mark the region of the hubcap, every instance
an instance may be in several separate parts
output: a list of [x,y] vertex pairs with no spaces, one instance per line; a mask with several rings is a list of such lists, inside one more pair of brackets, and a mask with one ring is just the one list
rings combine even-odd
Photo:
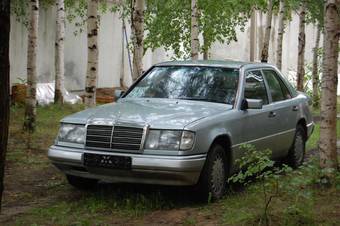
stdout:
[[224,166],[222,158],[219,156],[218,155],[214,161],[212,168],[212,178],[211,176],[212,191],[216,194],[221,193],[223,189],[225,181],[224,182],[225,175]]

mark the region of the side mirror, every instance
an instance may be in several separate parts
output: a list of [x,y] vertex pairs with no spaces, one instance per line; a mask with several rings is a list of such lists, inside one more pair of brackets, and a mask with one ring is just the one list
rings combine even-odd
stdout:
[[245,99],[242,101],[241,110],[254,109],[262,109],[263,105],[263,104],[262,100],[258,99]]
[[118,100],[124,93],[124,91],[122,90],[116,89],[118,90],[114,90],[114,96],[115,100]]

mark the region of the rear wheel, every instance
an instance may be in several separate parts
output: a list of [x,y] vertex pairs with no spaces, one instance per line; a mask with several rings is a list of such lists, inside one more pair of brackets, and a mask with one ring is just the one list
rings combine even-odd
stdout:
[[226,169],[226,156],[224,148],[218,144],[214,144],[211,148],[209,152],[202,172],[198,183],[198,187],[200,191],[204,196],[206,198],[210,197],[213,200],[220,199],[223,195],[225,193],[226,187],[227,172]]
[[98,180],[94,179],[79,177],[71,175],[66,175],[67,181],[68,179],[69,184],[76,188],[83,190],[87,190],[94,189],[96,187]]
[[302,125],[298,125],[296,129],[296,130],[292,147],[290,149],[287,157],[287,161],[290,166],[294,168],[296,168],[300,166],[303,163],[305,154],[305,142],[306,144],[305,130]]

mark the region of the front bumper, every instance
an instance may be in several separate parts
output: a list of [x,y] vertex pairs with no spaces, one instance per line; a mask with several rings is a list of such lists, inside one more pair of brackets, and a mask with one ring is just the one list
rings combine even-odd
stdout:
[[[142,183],[153,184],[176,185],[193,185],[197,183],[206,158],[205,154],[201,155],[181,156],[163,156],[155,155],[131,154],[112,152],[93,151],[67,147],[55,146],[51,146],[48,152],[48,157],[56,167],[66,174],[82,177],[91,178],[107,181],[114,182]],[[132,158],[132,166],[131,170],[110,169],[87,167],[85,168],[83,164],[83,157],[84,153],[89,153],[122,156],[128,156]]]

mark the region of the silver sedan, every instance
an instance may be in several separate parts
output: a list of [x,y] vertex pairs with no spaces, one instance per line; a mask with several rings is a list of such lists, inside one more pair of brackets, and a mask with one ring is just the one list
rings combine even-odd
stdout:
[[52,163],[64,173],[71,185],[80,188],[91,188],[100,180],[115,182],[142,183],[174,185],[197,185],[204,194],[211,194],[212,198],[220,198],[225,190],[227,178],[239,170],[234,161],[243,156],[242,144],[253,144],[258,150],[271,149],[273,159],[286,158],[292,167],[297,167],[303,162],[306,142],[313,130],[314,125],[309,108],[309,98],[304,94],[296,91],[274,66],[267,64],[227,61],[174,61],[158,64],[152,67],[132,85],[126,93],[115,92],[119,98],[116,102],[79,112],[62,119],[59,134],[54,145],[49,148],[48,156]]

